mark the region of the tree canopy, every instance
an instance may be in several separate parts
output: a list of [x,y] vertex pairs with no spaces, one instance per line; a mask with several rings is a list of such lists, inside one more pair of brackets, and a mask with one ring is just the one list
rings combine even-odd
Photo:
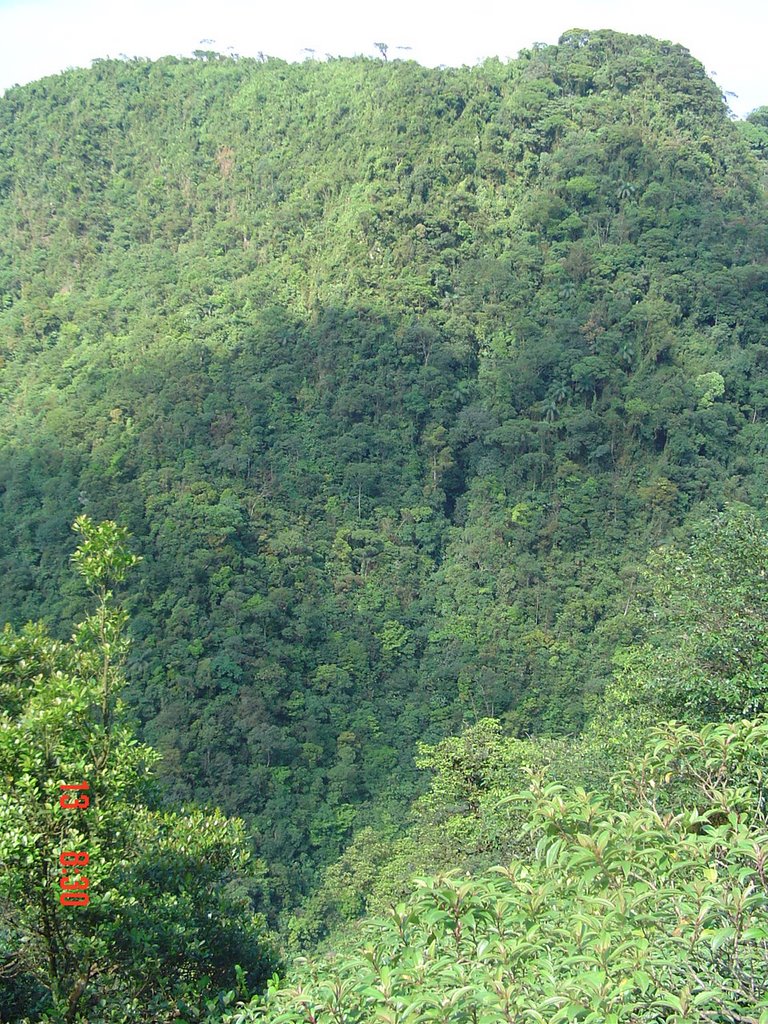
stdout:
[[[468,923],[434,930],[464,881],[434,881],[408,904],[412,876],[476,875],[476,919],[508,913],[519,938],[526,904],[520,878],[534,878],[570,916],[549,911],[541,933],[563,959],[550,963],[532,935],[527,1011],[540,980],[551,1019],[684,1017],[681,992],[712,1024],[747,1019],[746,973],[760,970],[761,909],[750,904],[707,964],[723,1004],[709,999],[683,960],[672,908],[718,906],[692,940],[690,968],[701,973],[716,929],[730,927],[740,872],[760,871],[744,844],[762,850],[758,817],[710,821],[689,788],[664,812],[647,795],[624,807],[611,787],[660,721],[678,721],[654,741],[695,752],[732,729],[762,757],[767,390],[768,240],[765,108],[735,124],[719,89],[685,48],[645,36],[575,29],[510,61],[432,70],[402,59],[250,60],[201,52],[198,59],[107,60],[8,91],[0,100],[0,585],[3,821],[2,971],[13,976],[4,1014],[104,1016],[123,999],[138,1021],[219,1014],[238,964],[240,1008],[276,965],[270,930],[286,956],[347,937],[357,917],[405,900],[419,951],[396,984],[410,986],[431,950],[467,952],[474,996],[456,995],[456,1020],[501,1013],[504,996],[480,976]],[[580,912],[591,922],[615,889],[609,939],[639,958],[640,878],[589,876],[590,842],[539,846],[528,826],[561,800],[580,836],[593,819],[626,861],[656,857],[665,909],[648,933],[657,973],[623,988],[599,937],[572,931]],[[62,841],[90,850],[91,905],[62,917],[52,865]],[[582,942],[595,1006],[557,1000]],[[57,810],[57,785],[90,782],[94,803],[79,813]],[[355,1014],[393,1020],[406,1006],[355,989]],[[692,867],[678,876],[670,838],[642,846],[666,815]],[[529,790],[525,770],[550,772],[533,803],[501,801]],[[416,1013],[446,1014],[444,977]],[[487,873],[501,861],[519,865],[517,880]],[[304,1013],[283,993],[267,1012]],[[716,880],[700,873],[708,850],[720,865]],[[717,847],[716,829],[731,828],[732,852]],[[97,609],[81,622],[87,582]],[[493,972],[511,965],[494,946]],[[120,608],[112,590],[125,572]]]

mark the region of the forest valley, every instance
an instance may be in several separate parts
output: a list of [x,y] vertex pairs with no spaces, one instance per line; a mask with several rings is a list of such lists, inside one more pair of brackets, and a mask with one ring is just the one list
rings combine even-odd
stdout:
[[768,106],[734,122],[718,88],[684,47],[641,36],[574,30],[507,61],[432,70],[404,60],[260,61],[202,52],[196,59],[106,60],[8,91],[0,101],[0,564],[0,949],[0,1020],[13,1024],[418,1024],[768,1024],[768,335]]

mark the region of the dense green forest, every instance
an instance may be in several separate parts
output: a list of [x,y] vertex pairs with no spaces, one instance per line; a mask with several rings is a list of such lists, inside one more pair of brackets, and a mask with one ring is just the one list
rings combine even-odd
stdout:
[[[290,65],[276,59],[108,60],[8,91],[0,101],[0,615],[0,832],[0,1020],[215,1021],[238,999],[234,1020],[319,1021],[768,1021],[766,991],[765,742],[768,541],[764,521],[768,459],[768,107],[734,123],[717,87],[683,47],[640,36],[575,30],[514,60],[449,70],[361,57]],[[83,836],[97,853],[93,905],[63,915],[45,863],[73,825],[49,809],[66,772],[103,784]],[[328,955],[291,974],[293,956]],[[400,909],[358,930],[356,919]]]

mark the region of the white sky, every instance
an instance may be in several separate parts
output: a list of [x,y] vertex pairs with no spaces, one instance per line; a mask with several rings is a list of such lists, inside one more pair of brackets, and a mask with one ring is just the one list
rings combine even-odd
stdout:
[[514,57],[520,49],[536,42],[553,42],[569,28],[608,28],[652,35],[685,45],[706,67],[723,91],[735,93],[728,101],[738,117],[768,102],[768,0],[569,0],[462,0],[408,0],[385,0],[377,4],[360,0],[173,0],[11,0],[0,0],[0,90],[31,81],[71,66],[88,66],[95,57],[189,55],[195,48],[214,49],[253,56],[260,52],[290,60],[303,60],[309,47],[322,55],[376,54],[375,41],[388,43],[391,57],[409,57],[426,64],[469,65],[486,56]]

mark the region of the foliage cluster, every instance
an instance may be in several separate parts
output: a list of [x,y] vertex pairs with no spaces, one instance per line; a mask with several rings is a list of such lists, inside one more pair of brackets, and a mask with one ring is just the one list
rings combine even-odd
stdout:
[[126,599],[138,644],[129,659],[127,700],[163,760],[159,770],[174,801],[209,800],[252,824],[271,869],[271,900],[280,905],[314,884],[317,866],[337,858],[353,831],[402,814],[420,785],[412,761],[418,740],[433,744],[469,722],[493,716],[516,734],[568,735],[580,728],[609,675],[615,643],[634,639],[629,606],[644,554],[707,504],[764,501],[765,423],[766,220],[758,146],[760,118],[734,126],[714,85],[685,50],[644,37],[574,31],[509,63],[433,71],[405,61],[339,60],[289,65],[277,60],[105,61],[8,92],[0,103],[0,487],[1,619],[16,623],[43,618],[60,639],[74,626],[79,599],[66,573],[69,523],[81,513],[126,524],[143,558]]
[[[108,522],[96,525],[83,515],[74,524],[83,539],[72,560],[97,600],[96,609],[79,624],[69,644],[53,640],[39,624],[16,633],[7,626],[0,636],[0,1017],[5,1020],[35,1019],[65,1024],[85,1020],[104,1022],[202,1020],[234,978],[233,966],[239,964],[241,992],[262,984],[277,962],[264,919],[254,912],[252,890],[258,886],[259,865],[253,865],[243,823],[203,808],[170,812],[160,807],[151,774],[159,755],[135,739],[120,702],[121,664],[127,650],[123,611],[115,607],[111,589],[137,560],[127,549],[125,529]],[[90,862],[79,873],[88,879],[91,901],[87,907],[64,907],[58,901],[61,851],[86,851]],[[85,811],[61,809],[59,786],[88,780],[90,805]]]
[[311,1024],[430,1021],[495,1024],[505,1021],[564,1022],[743,1022],[768,1020],[768,837],[763,772],[768,756],[768,724],[764,718],[731,725],[708,725],[697,731],[676,723],[649,732],[643,753],[604,793],[572,789],[534,777],[529,791],[505,799],[524,804],[533,854],[479,877],[440,876],[421,880],[415,893],[383,918],[368,920],[352,948],[341,948],[320,963],[306,963],[285,987],[271,986],[266,996],[227,1018],[234,1024],[263,1020],[278,1024]]

